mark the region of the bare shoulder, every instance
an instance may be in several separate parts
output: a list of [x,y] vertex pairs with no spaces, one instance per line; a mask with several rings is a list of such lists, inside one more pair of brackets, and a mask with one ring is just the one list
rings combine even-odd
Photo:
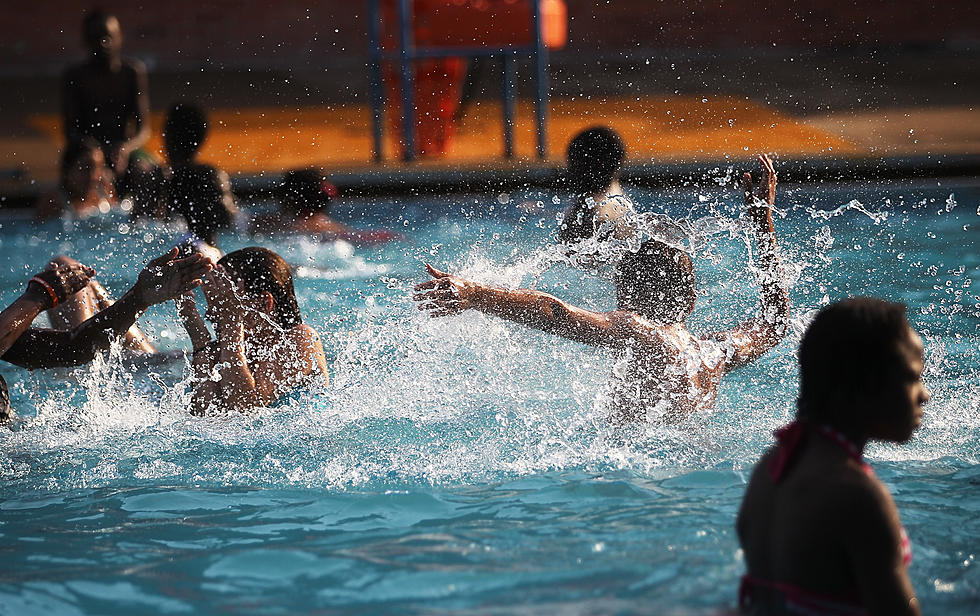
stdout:
[[610,322],[614,334],[619,338],[630,341],[631,343],[652,349],[666,349],[671,347],[671,338],[666,328],[653,322],[634,312],[620,310],[604,313]]

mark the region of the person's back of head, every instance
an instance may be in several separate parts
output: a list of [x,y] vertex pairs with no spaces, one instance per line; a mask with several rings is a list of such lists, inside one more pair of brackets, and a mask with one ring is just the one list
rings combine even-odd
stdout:
[[696,290],[693,263],[687,253],[657,240],[648,240],[642,244],[637,252],[626,252],[616,267],[615,282],[619,309],[635,312],[658,323],[667,324],[683,322],[693,310],[697,294]]
[[171,166],[178,166],[191,163],[201,148],[207,136],[208,126],[206,114],[201,108],[193,104],[179,101],[168,110],[163,131],[165,149]]
[[269,293],[273,299],[273,318],[281,328],[288,329],[301,324],[302,320],[295,293],[291,270],[287,262],[275,252],[262,247],[249,247],[227,254],[219,261],[219,265],[228,269],[233,276],[242,282],[245,295],[254,296]]
[[625,160],[626,152],[624,142],[618,133],[609,127],[597,126],[585,130],[576,135],[569,144],[567,152],[567,172],[570,185],[577,195],[594,195],[604,192],[617,177]]
[[875,298],[857,297],[834,303],[820,310],[805,332],[799,346],[800,384],[797,412],[798,418],[826,424],[838,429],[860,427],[873,418],[853,416],[855,406],[863,406],[862,401],[875,397],[896,379],[904,376],[906,362],[912,346],[912,336],[904,305]]
[[337,188],[328,181],[322,170],[315,168],[288,171],[284,176],[283,181],[276,191],[281,213],[292,217],[303,218],[319,213],[327,215],[332,201],[337,195]]
[[209,165],[190,165],[173,170],[173,174],[167,185],[167,204],[171,210],[184,218],[189,230],[200,239],[214,246],[219,231],[232,225],[235,214],[235,206],[226,174]]

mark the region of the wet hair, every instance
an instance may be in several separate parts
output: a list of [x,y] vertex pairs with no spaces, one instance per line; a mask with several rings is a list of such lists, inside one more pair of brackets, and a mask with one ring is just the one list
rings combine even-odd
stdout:
[[614,277],[620,309],[633,311],[660,323],[674,323],[683,321],[693,310],[697,295],[695,281],[693,263],[687,253],[657,240],[644,241],[637,252],[626,252],[617,266]]
[[7,384],[2,375],[0,375],[0,425],[11,419],[11,412],[9,392]]
[[213,245],[216,240],[218,231],[229,227],[233,220],[233,215],[224,202],[223,173],[212,166],[199,164],[175,169],[166,189],[168,206],[176,213],[184,218],[189,230],[202,240]]
[[624,142],[619,134],[609,127],[597,126],[583,131],[576,135],[569,144],[567,151],[567,171],[569,184],[577,195],[592,195],[604,191],[615,179],[622,167],[626,154]]
[[[167,113],[163,131],[168,157],[179,158],[181,162],[189,160],[199,151],[206,138],[208,130],[208,124],[205,112],[196,105],[184,102],[178,102],[171,106]],[[171,165],[178,161],[170,160]]]
[[277,197],[282,210],[296,215],[320,213],[326,214],[329,209],[331,202],[337,195],[337,188],[327,180],[323,171],[316,168],[307,168],[287,172],[277,190]]
[[833,426],[850,425],[861,418],[840,416],[851,409],[841,407],[835,400],[855,398],[863,394],[872,394],[899,374],[904,364],[904,347],[909,338],[910,327],[906,317],[906,305],[868,297],[856,297],[831,304],[819,311],[804,334],[799,347],[800,385],[797,409],[798,418],[827,423]]
[[271,294],[274,300],[273,317],[277,324],[284,329],[291,328],[302,323],[302,319],[295,294],[292,275],[289,265],[282,257],[270,250],[260,247],[248,247],[228,254],[219,260],[218,264],[228,269],[243,282],[245,293],[253,296],[267,292]]

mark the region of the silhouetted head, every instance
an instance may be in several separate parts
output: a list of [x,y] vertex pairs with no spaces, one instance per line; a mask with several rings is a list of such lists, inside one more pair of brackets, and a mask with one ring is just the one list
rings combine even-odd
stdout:
[[96,141],[88,136],[80,139],[70,141],[62,153],[60,163],[60,179],[61,185],[70,200],[76,200],[84,198],[95,185],[101,180],[106,169],[104,154]]
[[245,300],[262,306],[263,311],[268,313],[281,328],[288,329],[303,323],[295,294],[291,269],[284,259],[271,250],[259,247],[248,247],[225,255],[219,262],[237,282]]
[[120,25],[118,19],[113,15],[101,10],[93,10],[86,13],[83,19],[82,29],[83,41],[90,54],[96,58],[105,61],[110,61],[118,59],[121,53],[123,39]]
[[327,214],[332,201],[337,195],[337,188],[328,181],[322,170],[315,168],[308,168],[299,170],[293,170],[286,173],[277,191],[277,195],[281,211],[286,214],[298,217],[309,216],[318,213]]
[[859,297],[838,302],[821,309],[807,329],[799,346],[800,384],[797,417],[864,437],[903,442],[909,439],[921,420],[921,407],[928,399],[928,393],[922,383],[923,351],[921,340],[907,322],[905,305],[873,298]]
[[178,166],[190,163],[199,151],[205,140],[208,129],[207,117],[203,110],[196,105],[184,102],[180,102],[173,105],[168,111],[165,122],[163,132],[164,143],[167,156],[171,166]]
[[232,225],[237,210],[227,174],[209,165],[189,165],[175,169],[167,187],[167,203],[171,210],[184,218],[189,230],[202,240],[215,246],[218,232]]
[[694,309],[697,294],[695,284],[693,264],[689,256],[683,251],[656,240],[646,240],[636,253],[626,252],[618,264],[615,275],[618,309],[635,312],[660,324],[670,324],[684,321]]
[[625,146],[619,134],[609,127],[599,126],[587,129],[575,136],[569,144],[567,152],[568,178],[574,192],[578,195],[594,195],[605,191],[617,177],[625,159]]

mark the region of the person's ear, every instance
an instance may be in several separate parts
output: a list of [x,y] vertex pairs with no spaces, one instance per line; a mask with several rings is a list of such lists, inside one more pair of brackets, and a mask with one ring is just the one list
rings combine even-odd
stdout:
[[273,295],[269,291],[265,291],[261,297],[262,305],[266,312],[271,313],[273,310],[275,304]]

